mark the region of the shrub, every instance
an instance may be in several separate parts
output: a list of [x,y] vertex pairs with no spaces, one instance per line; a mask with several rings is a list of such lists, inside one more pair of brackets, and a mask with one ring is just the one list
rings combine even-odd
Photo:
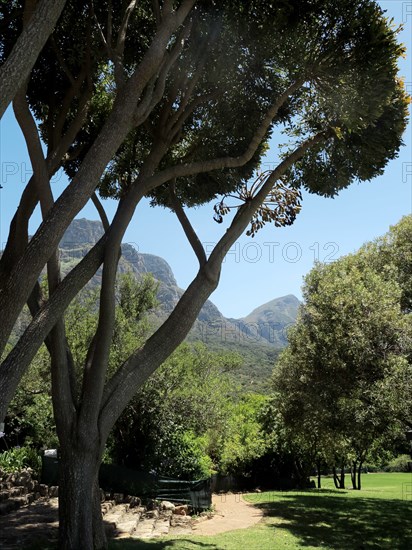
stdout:
[[409,470],[409,466],[408,464],[411,460],[410,456],[405,454],[401,455],[400,455],[389,462],[387,466],[384,469],[384,471],[391,472],[408,472]]
[[19,472],[26,468],[31,468],[37,477],[41,471],[41,458],[35,449],[28,447],[15,447],[0,454],[0,469],[7,473],[12,473]]

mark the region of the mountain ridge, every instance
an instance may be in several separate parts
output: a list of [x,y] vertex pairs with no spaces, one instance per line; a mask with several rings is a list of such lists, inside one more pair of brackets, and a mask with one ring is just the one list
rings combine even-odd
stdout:
[[[300,302],[296,296],[290,294],[269,301],[255,308],[246,316],[238,319],[225,317],[210,299],[205,303],[187,339],[191,341],[201,341],[211,348],[217,350],[234,350],[245,358],[245,365],[241,377],[245,385],[251,385],[254,390],[261,389],[263,379],[268,380],[278,353],[287,343],[287,329],[295,322]],[[159,283],[158,296],[159,305],[150,315],[154,327],[158,326],[164,321],[174,308],[184,291],[178,285],[171,267],[162,257],[147,253],[140,253],[130,244],[124,243],[122,247],[122,254],[119,264],[119,272],[132,272],[138,277],[150,272]],[[100,239],[104,232],[101,222],[82,218],[74,220],[62,238],[60,245],[60,255],[63,275],[67,273],[88,251]],[[93,278],[91,284],[98,284],[102,278],[100,269]]]

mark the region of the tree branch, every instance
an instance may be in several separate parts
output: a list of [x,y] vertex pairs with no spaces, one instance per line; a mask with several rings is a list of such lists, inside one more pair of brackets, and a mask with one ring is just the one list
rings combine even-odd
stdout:
[[52,48],[61,67],[64,73],[68,79],[70,83],[73,88],[76,86],[76,80],[69,68],[63,57],[61,52],[57,44],[54,36],[52,35],[50,38],[50,42],[52,46]]
[[170,191],[171,205],[183,229],[188,240],[198,259],[200,267],[204,266],[207,260],[205,251],[200,241],[189,220],[184,211],[180,202],[175,193],[174,185],[170,185]]
[[159,2],[158,0],[152,0],[152,4],[153,12],[155,16],[156,20],[156,24],[159,25],[161,20],[161,12]]
[[262,141],[272,122],[279,110],[289,97],[292,94],[300,88],[305,81],[302,79],[291,84],[268,111],[263,120],[256,131],[244,153],[237,157],[225,157],[174,166],[166,169],[154,175],[147,183],[148,190],[151,190],[166,182],[179,177],[189,176],[201,173],[227,168],[236,168],[244,165],[251,159]]
[[38,4],[33,14],[17,40],[10,54],[5,62],[0,68],[0,118],[2,117],[7,107],[26,80],[39,55],[49,36],[52,32],[59,17],[66,3],[66,0],[41,0]]
[[[47,216],[54,203],[46,160],[44,158],[36,124],[28,106],[25,96],[25,90],[21,90],[17,94],[13,103],[15,114],[26,140],[32,165],[43,218]],[[64,321],[61,317],[51,332],[48,339],[48,348],[51,354],[52,372],[52,379],[59,380],[59,392],[65,393],[66,399],[59,399],[60,413],[67,417],[70,409],[63,411],[61,407],[67,407],[67,396],[72,396],[72,403],[76,403],[73,391],[74,372],[69,372],[73,365],[69,348],[66,339]],[[59,251],[57,246],[47,263],[48,284],[50,297],[61,282]]]
[[23,255],[13,269],[6,283],[0,292],[0,309],[3,314],[4,323],[0,326],[0,353],[3,350],[16,319],[28,297],[43,267],[50,257],[50,251],[56,248],[66,228],[74,217],[88,201],[96,186],[107,164],[126,137],[132,126],[131,114],[134,110],[143,90],[163,61],[164,53],[173,33],[182,23],[196,0],[185,0],[178,11],[163,19],[161,25],[138,67],[116,99],[113,108],[100,133],[91,147],[74,179],[60,196],[51,210],[29,243]]
[[127,32],[128,23],[131,15],[135,8],[137,0],[132,0],[126,8],[120,28],[116,46],[116,50],[119,57],[123,56],[125,43]]
[[14,394],[21,377],[33,359],[39,348],[57,321],[77,294],[93,276],[101,264],[103,258],[104,248],[107,237],[103,236],[100,240],[61,282],[59,286],[37,313],[15,346],[0,366],[0,394],[2,398],[0,402],[0,419],[4,419],[8,405]]
[[107,217],[107,215],[101,202],[95,192],[91,197],[91,199],[98,213],[104,229],[107,233],[110,227],[110,223]]
[[171,52],[167,54],[160,69],[159,74],[155,84],[155,78],[150,84],[143,100],[137,107],[134,117],[135,125],[138,126],[144,122],[157,104],[162,99],[164,92],[167,78],[171,69],[177,60],[182,51],[184,46],[184,42],[190,33],[191,25],[190,23],[183,28],[174,45]]
[[290,166],[304,155],[306,151],[331,135],[323,132],[307,140],[281,162],[268,178],[253,200],[245,204],[235,216],[230,226],[215,247],[205,264],[200,268],[198,273],[183,295],[170,315],[157,331],[149,338],[143,346],[132,354],[111,378],[107,385],[104,393],[100,418],[101,432],[106,436],[110,431],[124,407],[140,387],[185,338],[193,325],[203,305],[218,285],[223,260],[228,250],[245,230],[254,213],[264,200],[276,181],[283,175]]
[[[85,432],[90,421],[97,423],[100,412],[101,402],[106,377],[106,373],[113,334],[115,319],[115,287],[117,268],[120,255],[122,239],[132,217],[138,202],[144,195],[144,187],[137,182],[120,202],[107,236],[107,241],[105,249],[101,289],[100,294],[100,304],[98,325],[88,355],[83,377],[81,422]],[[160,142],[151,152],[141,168],[139,179],[143,181],[157,169],[168,147],[167,143]]]

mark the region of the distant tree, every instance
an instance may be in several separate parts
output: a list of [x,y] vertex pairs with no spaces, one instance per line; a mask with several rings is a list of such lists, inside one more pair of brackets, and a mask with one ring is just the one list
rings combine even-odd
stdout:
[[262,427],[262,418],[263,410],[266,405],[268,398],[265,396],[257,394],[246,394],[237,402],[233,402],[230,406],[231,411],[227,421],[227,425],[221,434],[219,471],[225,474],[250,475],[254,462],[265,454],[269,447],[269,440]]
[[[25,137],[34,173],[24,190],[0,262],[0,352],[1,356],[24,303],[28,303],[34,319],[0,366],[0,421],[4,416],[19,381],[44,340],[51,354],[53,403],[61,451],[60,510],[61,549],[106,547],[97,483],[99,465],[111,428],[135,393],[185,338],[205,301],[217,287],[225,254],[244,231],[253,236],[264,223],[273,221],[276,226],[292,224],[299,209],[299,187],[330,197],[356,180],[368,180],[382,173],[388,161],[398,154],[407,117],[408,98],[397,75],[397,61],[404,49],[397,41],[398,32],[373,0],[275,1],[199,0],[90,3],[67,1],[59,22],[34,66],[27,83],[13,99],[14,113]],[[137,206],[145,195],[155,204],[174,211],[199,261],[198,273],[164,324],[123,362],[110,378],[108,370],[116,318],[115,281],[121,241]],[[80,381],[76,376],[62,314],[99,266],[103,264],[98,323],[85,360]],[[70,273],[61,280],[57,246],[69,224],[90,199],[95,203],[105,225],[105,235]],[[183,208],[218,200],[215,209],[217,222],[234,207],[235,216],[208,258]],[[280,152],[277,168],[260,176],[252,187],[248,184],[275,128],[285,128],[290,144]],[[55,201],[50,183],[51,176],[62,167],[71,181]],[[119,199],[118,208],[110,224],[94,191]],[[16,23],[2,33],[2,49],[11,52],[20,32]],[[44,220],[29,241],[27,226],[37,204]],[[47,263],[50,298],[42,297],[37,281]],[[25,18],[29,5],[16,2]]]

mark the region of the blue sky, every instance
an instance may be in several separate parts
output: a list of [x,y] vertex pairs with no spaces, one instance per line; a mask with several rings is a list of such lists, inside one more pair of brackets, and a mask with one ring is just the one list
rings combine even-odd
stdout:
[[[370,182],[353,185],[333,200],[304,194],[302,211],[292,227],[279,229],[269,226],[260,231],[254,239],[245,236],[233,247],[225,261],[219,287],[211,298],[225,316],[242,317],[258,306],[277,297],[290,294],[300,297],[303,276],[310,270],[314,260],[332,261],[340,256],[354,251],[365,242],[383,234],[403,216],[412,213],[412,127],[410,123],[404,138],[405,145],[397,159],[388,164],[384,175]],[[126,234],[125,241],[134,245],[139,251],[160,255],[171,265],[179,285],[184,288],[189,284],[197,269],[196,259],[173,215],[162,209],[153,209],[145,202],[140,204]],[[24,141],[9,109],[0,123],[0,164],[1,168],[0,213],[0,244],[6,240],[9,223],[16,209],[23,186],[31,174]],[[411,52],[412,48],[412,1],[387,0],[378,2],[398,24],[403,23],[404,29],[400,39],[406,44],[408,51],[407,59],[400,62],[400,74],[404,76],[408,91],[412,94]],[[225,228],[225,224],[219,225],[213,222],[213,204],[189,212],[190,218],[207,250],[218,240]],[[77,216],[98,219],[94,207],[89,205]],[[58,174],[53,185],[57,196],[65,184],[64,177]],[[262,166],[268,168],[276,161],[276,151],[269,152]],[[105,201],[109,215],[113,214],[116,205]],[[31,228],[33,233],[39,221],[39,216],[36,212]]]

